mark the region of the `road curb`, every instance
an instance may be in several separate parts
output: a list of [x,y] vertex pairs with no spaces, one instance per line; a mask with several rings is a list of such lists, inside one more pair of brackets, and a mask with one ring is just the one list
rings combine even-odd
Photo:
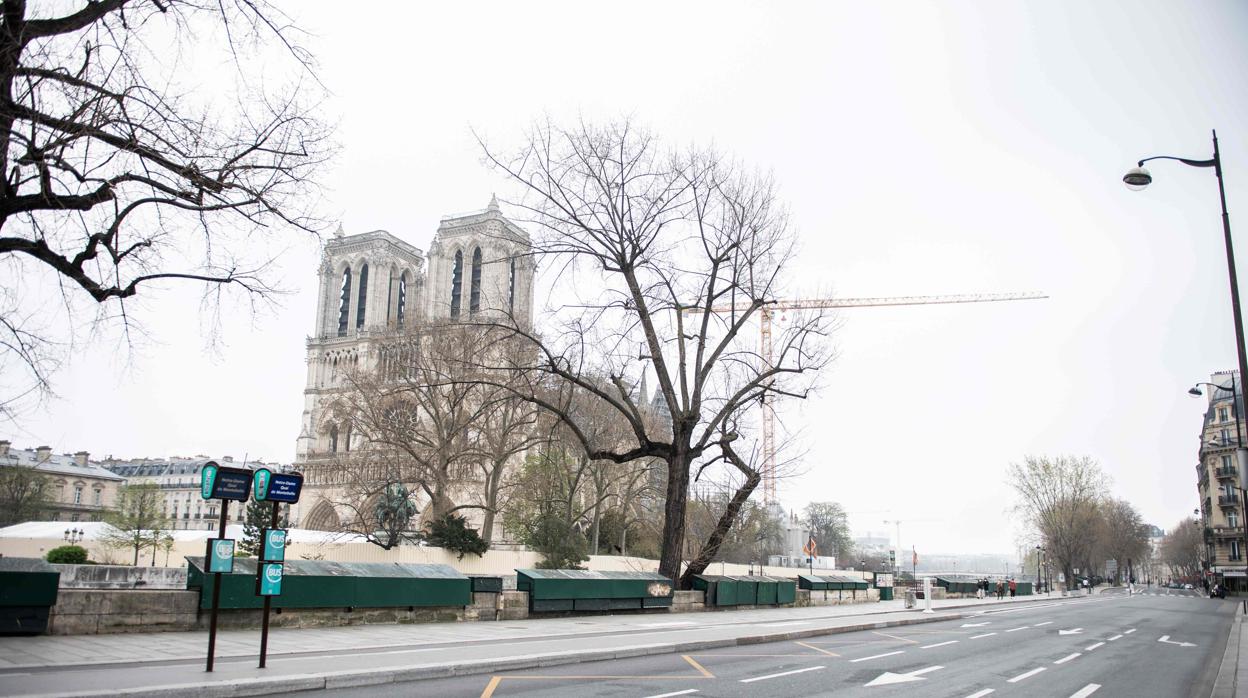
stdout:
[[[440,664],[416,665],[397,669],[392,667],[289,676],[262,677],[206,683],[162,685],[138,688],[44,694],[27,698],[164,698],[170,694],[195,698],[221,698],[277,694],[401,683],[419,680],[486,674],[580,663],[676,653],[680,654],[710,649],[806,639],[814,637],[969,618],[979,614],[964,609],[988,606],[1000,608],[1019,604],[968,604],[948,607],[925,617],[867,622],[829,628],[814,628],[702,641],[654,643],[597,650],[537,654]],[[1046,601],[1070,601],[1089,597],[1064,597]]]
[[1236,698],[1236,681],[1240,659],[1242,629],[1245,613],[1245,604],[1241,601],[1236,607],[1235,618],[1232,623],[1227,643],[1211,693],[1209,698]]

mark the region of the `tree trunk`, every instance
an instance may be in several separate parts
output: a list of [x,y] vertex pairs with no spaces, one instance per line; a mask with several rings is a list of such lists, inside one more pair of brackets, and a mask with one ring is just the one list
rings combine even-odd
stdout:
[[[686,506],[688,498],[689,471],[691,458],[686,449],[678,446],[668,460],[668,473],[664,523],[661,541],[661,556],[658,570],[660,574],[673,580],[679,579],[681,570],[681,554],[684,542]],[[677,435],[674,440],[680,439],[681,435]]]
[[700,552],[689,564],[680,580],[679,589],[691,589],[694,576],[703,573],[719,550],[729,530],[740,514],[741,508],[761,481],[760,473],[755,472],[750,475],[742,486],[734,494]]

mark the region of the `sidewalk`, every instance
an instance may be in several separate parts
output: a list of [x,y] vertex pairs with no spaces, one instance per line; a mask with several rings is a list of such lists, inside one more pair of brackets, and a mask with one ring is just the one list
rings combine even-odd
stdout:
[[251,695],[396,682],[661,653],[810,637],[825,634],[961,618],[988,609],[1028,602],[1051,603],[1096,598],[1051,596],[995,600],[958,599],[933,602],[934,614],[904,609],[902,600],[860,605],[668,614],[586,616],[518,621],[358,626],[309,629],[276,629],[270,632],[269,669],[257,669],[259,630],[220,631],[217,640],[217,669],[212,675],[204,672],[207,632],[80,636],[48,636],[0,639],[0,695],[33,695],[61,691],[60,695]]
[[1248,690],[1248,620],[1245,616],[1245,607],[1248,606],[1248,601],[1241,600],[1236,610],[1236,616],[1231,629],[1227,644],[1212,692],[1211,698],[1232,698],[1243,695],[1243,691]]

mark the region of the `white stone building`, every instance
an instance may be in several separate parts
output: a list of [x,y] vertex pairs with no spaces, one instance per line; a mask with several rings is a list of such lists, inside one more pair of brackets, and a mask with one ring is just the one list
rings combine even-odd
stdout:
[[495,198],[483,212],[443,217],[427,253],[383,230],[345,236],[342,230],[326,243],[319,273],[319,294],[314,333],[307,340],[307,377],[294,468],[306,474],[305,493],[291,511],[291,523],[300,528],[334,530],[345,513],[331,504],[339,494],[332,483],[318,476],[318,468],[351,451],[367,447],[346,421],[336,417],[331,406],[344,389],[344,370],[375,368],[382,344],[396,333],[434,323],[490,319],[511,321],[524,328],[531,325],[534,266],[530,238],[523,230],[503,216]]
[[49,446],[22,449],[12,448],[9,440],[0,440],[0,468],[29,468],[48,478],[49,493],[46,510],[40,515],[41,520],[73,522],[100,521],[108,509],[113,506],[119,489],[124,483],[124,479],[89,461],[89,454],[83,450],[73,454],[54,454]]

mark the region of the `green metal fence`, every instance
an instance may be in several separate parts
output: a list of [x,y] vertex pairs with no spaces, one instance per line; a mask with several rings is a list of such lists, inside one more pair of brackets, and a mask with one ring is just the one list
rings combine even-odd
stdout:
[[528,592],[530,608],[533,612],[635,610],[672,606],[674,584],[671,580],[657,573],[645,572],[603,572],[580,570],[557,570],[517,569],[517,590]]
[[60,572],[44,560],[35,558],[0,557],[0,634],[40,634],[46,632],[51,608],[56,604]]

